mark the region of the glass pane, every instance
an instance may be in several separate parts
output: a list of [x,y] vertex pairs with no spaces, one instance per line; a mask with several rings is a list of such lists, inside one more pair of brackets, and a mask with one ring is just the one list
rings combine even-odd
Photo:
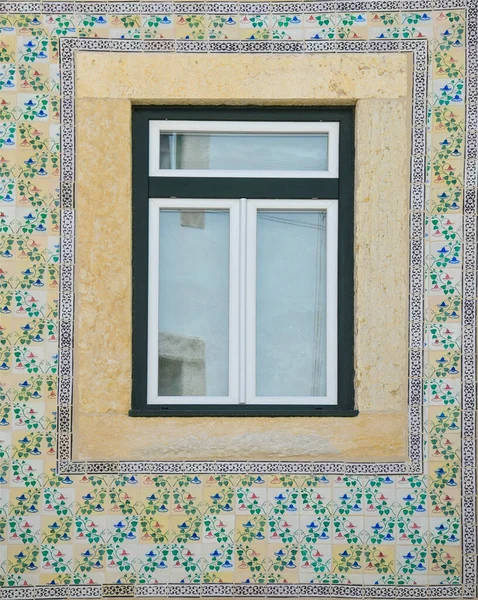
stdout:
[[229,212],[224,210],[160,210],[159,253],[159,350],[158,365],[159,373],[158,396],[228,396],[229,328]]
[[166,133],[160,135],[160,169],[236,170],[281,170],[320,171],[327,170],[328,158],[327,152],[328,140],[327,134],[271,134],[249,133],[245,134],[223,133],[184,133]]
[[257,259],[256,334],[257,338],[256,357],[256,396],[326,396],[326,211],[258,211],[257,232]]

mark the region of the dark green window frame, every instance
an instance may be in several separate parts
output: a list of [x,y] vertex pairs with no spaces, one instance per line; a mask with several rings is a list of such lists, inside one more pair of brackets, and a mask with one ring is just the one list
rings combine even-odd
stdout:
[[[357,416],[354,399],[354,149],[354,107],[299,107],[295,108],[223,107],[170,107],[134,106],[132,118],[133,185],[132,214],[132,264],[133,274],[132,297],[132,406],[129,416],[188,416],[274,417],[293,416]],[[148,247],[149,199],[153,198],[239,198],[338,199],[338,399],[338,405],[211,405],[147,405],[148,273]],[[196,178],[182,177],[149,177],[149,120],[270,121],[339,122],[339,179],[315,179],[207,177]]]

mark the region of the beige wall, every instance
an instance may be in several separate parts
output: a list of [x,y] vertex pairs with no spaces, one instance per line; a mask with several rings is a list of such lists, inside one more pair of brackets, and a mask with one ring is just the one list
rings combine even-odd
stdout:
[[[405,54],[346,55],[198,55],[86,53],[77,53],[77,248],[74,448],[78,459],[166,460],[201,459],[401,460],[406,459],[408,362],[408,221],[410,102],[410,62]],[[357,405],[361,413],[355,418],[234,418],[232,431],[227,418],[133,418],[126,416],[130,406],[131,372],[131,102],[211,104],[278,104],[301,105],[345,103],[356,105],[355,276],[356,334],[355,355]],[[140,70],[146,74],[139,82],[135,75]]]

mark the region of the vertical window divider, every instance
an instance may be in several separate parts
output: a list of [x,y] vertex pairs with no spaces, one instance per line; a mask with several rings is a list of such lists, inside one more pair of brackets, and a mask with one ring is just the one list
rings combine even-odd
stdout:
[[247,345],[246,352],[247,385],[246,392],[247,398],[250,403],[254,402],[256,395],[256,268],[257,262],[256,258],[257,238],[257,206],[255,200],[248,200],[246,207],[247,218],[246,249],[245,253],[247,269],[246,292],[245,302],[247,319],[245,329],[245,334]]
[[240,341],[239,360],[239,404],[243,405],[246,404],[246,388],[248,373],[246,368],[247,350],[246,328],[247,318],[246,306],[247,290],[247,257],[246,253],[247,245],[247,198],[240,198],[239,204],[240,214],[239,265],[239,337]]
[[241,403],[241,366],[242,362],[241,355],[240,341],[242,337],[241,328],[241,300],[240,295],[241,291],[240,282],[241,260],[241,208],[240,201],[236,200],[232,200],[230,206],[230,239],[229,262],[229,397],[230,401],[236,404]]

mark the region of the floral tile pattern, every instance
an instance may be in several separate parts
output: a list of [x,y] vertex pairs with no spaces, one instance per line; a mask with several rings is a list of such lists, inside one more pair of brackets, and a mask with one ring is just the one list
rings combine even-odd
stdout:
[[[476,312],[476,225],[478,94],[477,9],[475,1],[429,0],[338,2],[305,3],[16,2],[0,4],[0,581],[3,597],[240,596],[476,598],[475,342]],[[411,200],[412,293],[410,303],[411,347],[410,461],[407,465],[259,463],[250,464],[74,463],[70,458],[69,373],[63,369],[68,353],[68,321],[73,249],[74,124],[71,58],[75,47],[93,51],[105,47],[115,51],[270,52],[406,51],[415,53],[414,130]]]

